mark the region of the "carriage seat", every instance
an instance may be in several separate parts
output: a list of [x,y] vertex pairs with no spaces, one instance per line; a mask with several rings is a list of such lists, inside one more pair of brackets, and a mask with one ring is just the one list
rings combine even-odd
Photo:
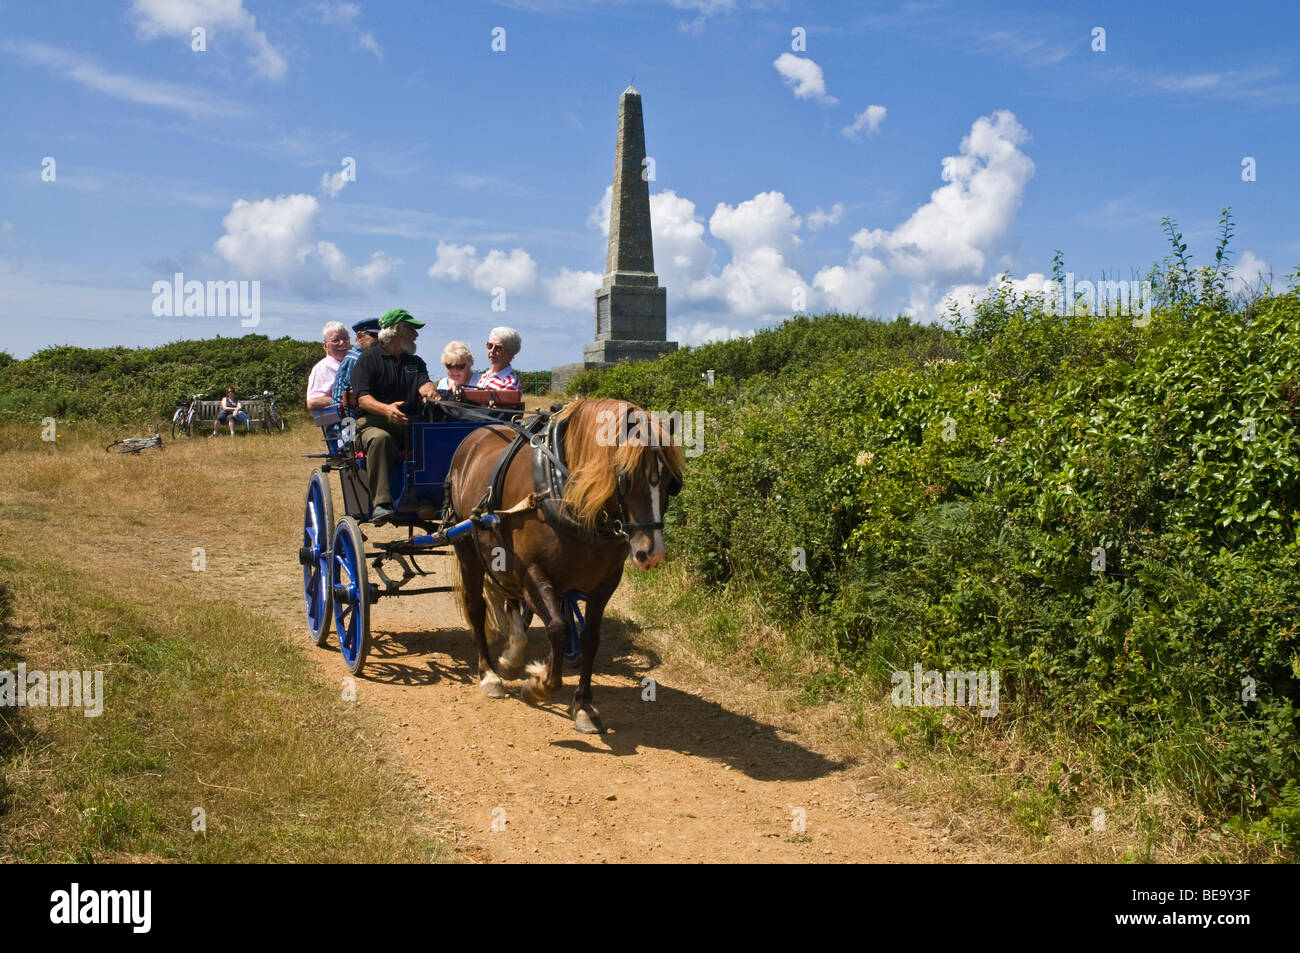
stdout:
[[343,409],[341,404],[333,404],[321,409],[312,411],[313,418],[315,423],[323,428],[329,427],[338,423],[343,419]]

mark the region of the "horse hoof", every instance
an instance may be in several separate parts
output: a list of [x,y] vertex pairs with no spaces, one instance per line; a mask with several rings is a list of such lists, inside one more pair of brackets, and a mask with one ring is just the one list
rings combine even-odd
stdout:
[[539,705],[548,700],[549,694],[542,683],[535,679],[530,678],[523,685],[520,691],[520,697],[527,703],[531,705]]
[[493,699],[500,699],[506,697],[506,691],[499,679],[495,680],[481,682],[481,688],[485,697]]
[[605,732],[605,727],[599,717],[594,711],[589,714],[586,710],[579,709],[574,718],[574,726],[576,731],[586,734],[601,734]]

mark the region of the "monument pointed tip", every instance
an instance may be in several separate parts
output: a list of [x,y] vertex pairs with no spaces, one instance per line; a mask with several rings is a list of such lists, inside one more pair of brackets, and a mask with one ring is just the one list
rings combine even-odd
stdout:
[[622,97],[633,96],[640,96],[639,92],[630,84],[622,93]]

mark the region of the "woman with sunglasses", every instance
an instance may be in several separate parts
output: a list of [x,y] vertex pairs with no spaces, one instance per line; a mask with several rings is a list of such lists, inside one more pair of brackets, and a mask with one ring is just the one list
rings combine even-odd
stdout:
[[441,360],[446,372],[445,376],[436,383],[436,390],[446,392],[454,392],[459,389],[479,386],[478,376],[473,373],[473,357],[465,343],[460,341],[452,341],[444,349]]
[[516,330],[506,327],[497,327],[490,332],[486,346],[491,367],[490,371],[480,376],[476,386],[482,388],[496,390],[520,390],[521,386],[518,375],[510,364],[521,348],[521,338]]

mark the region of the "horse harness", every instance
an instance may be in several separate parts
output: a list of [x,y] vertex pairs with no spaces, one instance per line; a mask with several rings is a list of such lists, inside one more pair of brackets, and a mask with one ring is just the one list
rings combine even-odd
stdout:
[[[605,540],[626,539],[631,531],[664,529],[662,519],[648,524],[628,521],[624,499],[628,485],[628,474],[618,473],[616,495],[619,516],[612,518],[603,510],[594,529],[588,530],[576,521],[563,504],[564,487],[570,473],[564,462],[564,438],[569,420],[554,417],[559,405],[553,405],[551,412],[539,412],[528,422],[457,404],[443,403],[450,416],[490,418],[516,431],[514,438],[499,456],[490,475],[487,489],[470,514],[476,518],[486,514],[508,515],[540,508],[544,521],[560,530],[581,535],[594,535]],[[532,448],[531,465],[534,489],[527,497],[508,509],[501,509],[506,476],[514,459],[525,445]],[[475,546],[482,568],[500,589],[510,592],[484,558],[481,546]],[[508,551],[498,523],[491,529],[503,551]],[[652,487],[660,484],[657,468],[649,477]]]

